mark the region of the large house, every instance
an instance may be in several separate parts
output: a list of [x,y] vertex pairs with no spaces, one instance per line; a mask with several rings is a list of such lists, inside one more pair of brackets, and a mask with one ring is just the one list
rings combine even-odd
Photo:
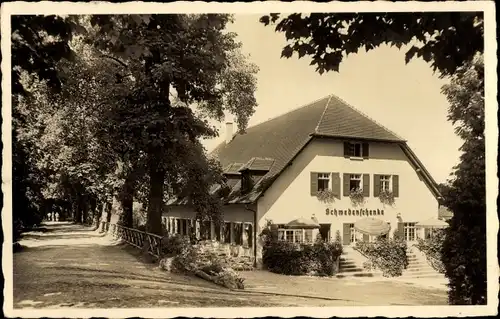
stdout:
[[[225,223],[221,226],[208,222],[200,224],[194,221],[195,213],[186,199],[176,199],[169,202],[163,218],[169,230],[182,234],[195,232],[199,238],[212,239],[240,249],[241,253],[252,255],[257,261],[261,254],[259,233],[271,220],[281,239],[295,242],[310,241],[319,236],[326,240],[332,240],[339,236],[344,245],[351,245],[360,240],[371,240],[377,236],[393,236],[396,231],[408,241],[414,241],[433,226],[428,222],[437,220],[440,194],[436,183],[408,145],[405,140],[335,96],[331,95],[250,128],[243,134],[233,134],[232,122],[227,124],[228,137],[212,153],[222,164],[227,181],[227,189],[223,214]],[[365,231],[360,231],[359,223],[364,222]],[[370,233],[372,227],[376,232]]]

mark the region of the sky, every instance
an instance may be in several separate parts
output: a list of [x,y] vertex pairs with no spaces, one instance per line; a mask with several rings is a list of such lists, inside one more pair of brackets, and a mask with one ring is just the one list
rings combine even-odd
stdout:
[[[462,140],[455,135],[453,125],[447,120],[448,103],[440,88],[448,81],[438,77],[427,63],[420,59],[414,59],[405,65],[404,54],[408,48],[402,47],[400,51],[396,47],[382,46],[366,53],[364,49],[355,54],[350,55],[342,61],[338,72],[329,72],[322,75],[316,72],[315,67],[309,65],[310,60],[306,58],[299,59],[295,56],[289,59],[280,58],[282,47],[286,45],[284,34],[275,32],[272,26],[265,26],[258,22],[260,15],[236,15],[234,23],[228,26],[228,30],[238,34],[238,40],[243,43],[243,53],[249,55],[249,60],[261,68],[257,76],[257,89],[255,94],[258,106],[248,125],[255,125],[330,94],[336,95],[403,138],[417,155],[438,183],[445,182],[459,159]],[[220,137],[203,141],[206,148],[209,152],[225,139],[225,122],[217,124]]]

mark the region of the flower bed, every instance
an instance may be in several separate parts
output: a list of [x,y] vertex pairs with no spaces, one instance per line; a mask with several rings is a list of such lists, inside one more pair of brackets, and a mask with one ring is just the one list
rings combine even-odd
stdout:
[[406,252],[407,250],[407,246],[406,242],[398,238],[394,239],[387,239],[381,238],[374,242],[357,241],[354,248],[369,259],[363,266],[367,269],[372,269],[372,268],[381,270],[384,277],[392,277],[401,276],[404,270],[408,265],[408,260]]

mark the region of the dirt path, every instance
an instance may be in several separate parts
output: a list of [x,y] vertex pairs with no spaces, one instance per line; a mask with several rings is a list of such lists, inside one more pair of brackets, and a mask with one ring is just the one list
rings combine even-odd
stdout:
[[44,225],[45,231],[26,233],[21,242],[24,248],[19,252],[14,254],[14,308],[57,308],[62,307],[85,308],[128,308],[203,307],[261,307],[358,305],[364,303],[345,299],[331,300],[278,296],[248,291],[234,292],[197,278],[163,272],[155,265],[142,262],[138,250],[117,242],[84,226],[61,222]]

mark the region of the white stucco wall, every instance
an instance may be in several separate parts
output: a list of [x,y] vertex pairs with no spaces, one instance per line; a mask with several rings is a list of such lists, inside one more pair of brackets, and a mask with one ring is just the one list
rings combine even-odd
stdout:
[[[287,168],[258,201],[258,220],[259,228],[265,225],[267,218],[278,224],[285,224],[298,217],[310,218],[314,213],[320,224],[332,224],[331,235],[333,239],[337,230],[342,234],[342,223],[353,223],[357,220],[366,216],[347,215],[339,216],[327,215],[325,211],[328,206],[310,194],[311,172],[339,172],[342,186],[343,173],[370,174],[370,195],[362,208],[373,210],[378,209],[384,210],[384,215],[374,216],[391,223],[391,235],[397,227],[397,213],[401,214],[402,222],[415,222],[438,217],[438,202],[423,180],[418,175],[398,145],[385,143],[370,143],[370,158],[365,160],[352,160],[343,156],[343,142],[330,139],[315,139],[296,157],[291,166]],[[399,195],[393,207],[385,206],[381,203],[378,197],[373,197],[373,174],[399,175]],[[341,200],[337,199],[328,207],[342,210],[359,208],[353,207],[349,198],[343,196],[343,191],[341,186]]]
[[[254,223],[254,214],[252,211],[246,210],[244,205],[229,205],[223,207],[223,218],[225,222],[243,222]],[[163,214],[163,216],[168,217],[182,218],[191,219],[195,219],[196,213],[191,207],[187,206],[169,206]],[[248,207],[255,210],[255,207]]]

